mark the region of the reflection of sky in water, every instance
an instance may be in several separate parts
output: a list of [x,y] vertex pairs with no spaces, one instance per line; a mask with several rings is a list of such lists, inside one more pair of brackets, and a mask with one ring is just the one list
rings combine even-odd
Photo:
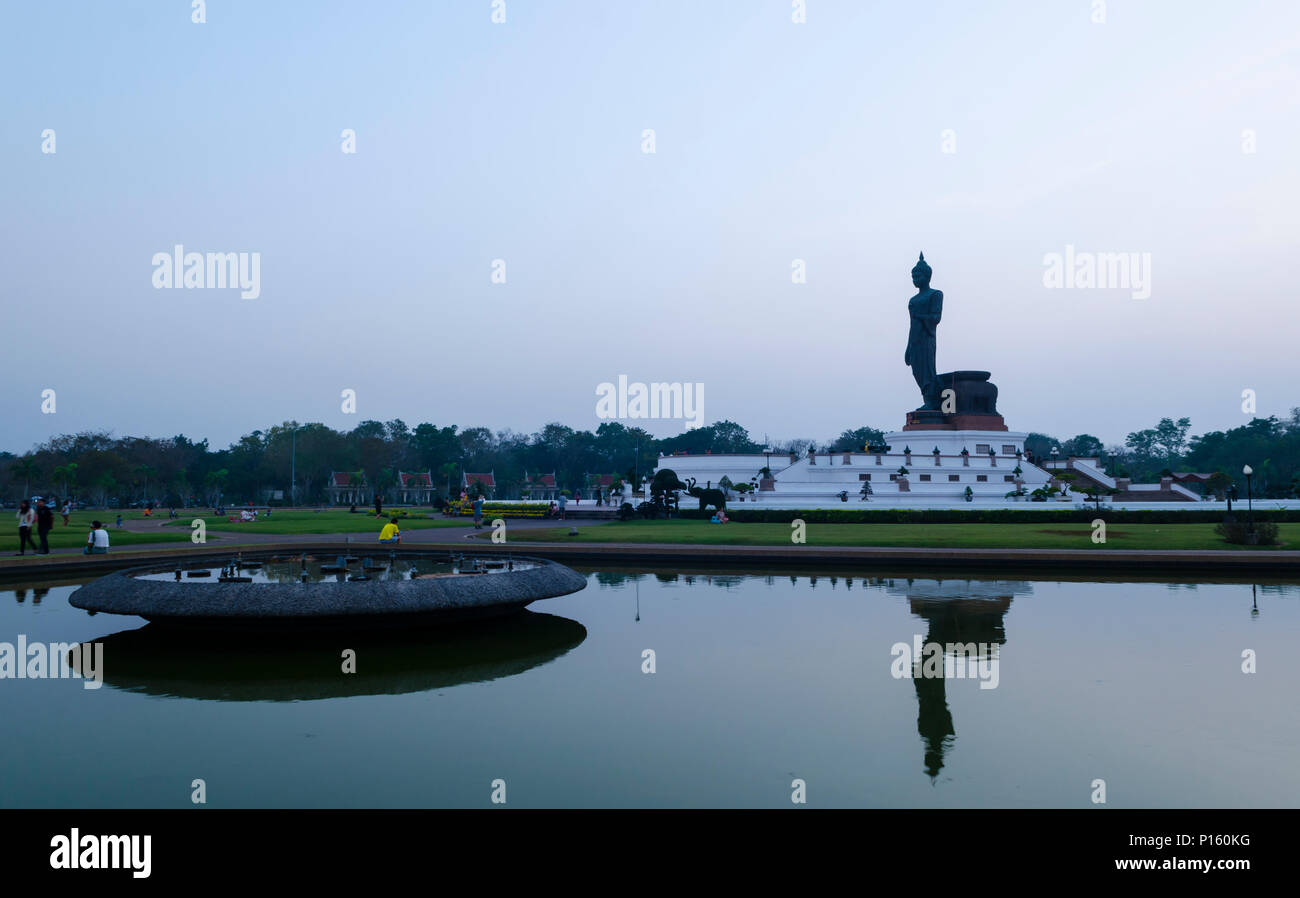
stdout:
[[[191,779],[206,778],[211,806],[486,806],[492,778],[507,779],[511,806],[789,806],[790,779],[806,779],[810,804],[818,806],[1089,806],[1090,782],[1105,778],[1110,806],[1294,806],[1300,803],[1300,777],[1291,760],[1299,736],[1292,657],[1300,627],[1300,588],[1280,585],[980,581],[829,576],[601,572],[583,592],[534,604],[537,617],[514,631],[479,631],[462,639],[406,637],[391,645],[361,637],[249,645],[236,639],[195,642],[138,629],[138,619],[86,614],[66,605],[71,586],[0,590],[0,641],[105,641],[106,687],[84,691],[78,681],[0,680],[0,711],[15,738],[0,741],[0,806],[185,806]],[[999,686],[983,691],[975,680],[899,681],[890,676],[891,645],[922,639],[986,642],[997,646]],[[343,646],[357,651],[358,680],[336,673]],[[1258,657],[1258,674],[1241,673],[1241,655],[1248,648]],[[656,652],[656,674],[640,672],[645,649]]]

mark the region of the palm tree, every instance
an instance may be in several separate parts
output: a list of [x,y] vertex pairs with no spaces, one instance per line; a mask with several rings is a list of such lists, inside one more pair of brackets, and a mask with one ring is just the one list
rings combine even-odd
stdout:
[[452,477],[456,474],[458,467],[455,462],[449,462],[442,464],[439,468],[439,473],[446,478],[447,490],[447,495],[450,499],[451,493],[451,487],[450,482]]
[[386,496],[388,490],[397,483],[398,479],[396,472],[393,468],[382,468],[376,479],[376,495]]
[[215,500],[211,504],[217,505],[221,504],[221,500],[225,485],[228,478],[228,469],[224,468],[212,471],[205,475],[204,484],[207,489],[210,498],[215,496]]
[[142,482],[143,495],[145,499],[148,499],[148,486],[151,478],[156,472],[155,468],[147,464],[141,464],[135,468],[135,473],[141,478]]
[[98,488],[100,504],[106,506],[111,493],[115,492],[118,485],[116,480],[112,474],[108,472],[104,472],[96,480],[94,485]]
[[64,483],[64,493],[66,498],[70,500],[72,497],[72,485],[75,483],[78,466],[74,461],[70,463],[56,467],[53,472],[53,476]]
[[24,490],[22,498],[28,498],[30,494],[30,481],[39,474],[40,468],[36,463],[33,456],[29,455],[20,459],[14,463],[14,467],[16,474],[24,479]]

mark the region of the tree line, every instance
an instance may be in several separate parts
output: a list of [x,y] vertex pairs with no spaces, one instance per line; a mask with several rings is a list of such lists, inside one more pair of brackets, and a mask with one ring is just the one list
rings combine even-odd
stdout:
[[[9,502],[35,494],[72,497],[100,506],[152,500],[175,506],[262,503],[279,490],[285,503],[315,504],[327,501],[330,472],[363,472],[367,485],[392,498],[401,472],[430,471],[438,497],[459,495],[463,472],[495,474],[497,499],[519,498],[528,475],[555,473],[557,488],[587,492],[593,476],[609,474],[634,484],[653,474],[660,454],[771,453],[778,462],[790,454],[801,456],[810,451],[859,451],[883,441],[884,431],[870,427],[849,428],[833,439],[818,442],[802,438],[759,443],[740,424],[724,420],[663,439],[617,422],[604,422],[591,432],[551,422],[533,434],[421,423],[412,428],[399,419],[383,422],[368,420],[345,432],[317,423],[289,422],[247,434],[225,448],[213,449],[206,439],[115,436],[105,430],[55,436],[25,453],[0,452],[0,494]],[[1041,433],[1028,434],[1025,449],[1035,457],[1092,456],[1110,473],[1149,483],[1168,471],[1221,472],[1244,492],[1243,464],[1254,468],[1252,490],[1260,497],[1291,497],[1300,489],[1300,409],[1293,409],[1288,419],[1257,418],[1237,428],[1189,437],[1190,419],[1162,418],[1154,427],[1128,434],[1123,445],[1108,445],[1087,433],[1063,440]]]

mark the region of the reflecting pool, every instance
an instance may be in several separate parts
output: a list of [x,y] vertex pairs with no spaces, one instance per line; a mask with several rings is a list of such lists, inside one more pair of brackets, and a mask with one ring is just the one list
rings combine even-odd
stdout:
[[[509,620],[403,634],[248,637],[175,633],[135,618],[87,614],[66,604],[77,582],[0,586],[0,666],[11,664],[0,684],[0,807],[185,807],[195,779],[204,780],[208,807],[488,807],[494,780],[505,780],[508,806],[790,807],[794,781],[803,780],[809,807],[1091,807],[1095,781],[1103,779],[1109,807],[1294,807],[1300,804],[1300,773],[1293,762],[1300,736],[1294,647],[1300,634],[1300,587],[1291,584],[1185,583],[777,574],[596,571],[582,592],[540,602]],[[77,678],[14,677],[19,638],[27,645],[101,643],[100,684]]]

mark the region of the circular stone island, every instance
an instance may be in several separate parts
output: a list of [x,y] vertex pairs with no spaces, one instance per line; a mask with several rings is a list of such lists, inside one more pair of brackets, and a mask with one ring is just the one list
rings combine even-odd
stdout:
[[138,616],[164,625],[253,629],[321,627],[410,627],[501,616],[518,612],[534,601],[577,592],[586,586],[586,578],[565,566],[541,558],[387,553],[373,556],[333,556],[323,552],[318,555],[271,556],[248,561],[241,557],[218,563],[206,560],[146,566],[110,573],[74,591],[69,604],[87,611]]

